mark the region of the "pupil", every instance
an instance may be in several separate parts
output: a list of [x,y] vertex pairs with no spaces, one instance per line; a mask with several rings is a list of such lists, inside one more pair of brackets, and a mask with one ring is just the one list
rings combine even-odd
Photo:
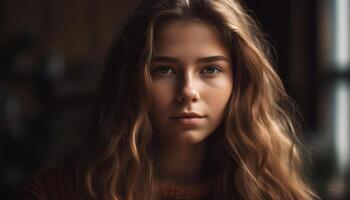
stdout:
[[211,68],[208,68],[207,72],[209,73],[213,73],[214,72],[214,68],[210,67]]
[[166,67],[161,67],[161,72],[165,73],[168,72],[168,68]]

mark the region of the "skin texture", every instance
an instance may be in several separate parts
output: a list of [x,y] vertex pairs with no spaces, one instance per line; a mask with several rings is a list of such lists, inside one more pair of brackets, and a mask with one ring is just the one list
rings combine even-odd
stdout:
[[[152,95],[151,118],[154,128],[156,136],[159,140],[156,158],[158,164],[157,168],[161,182],[184,185],[193,183],[199,180],[202,171],[207,143],[207,139],[223,121],[224,113],[233,88],[233,78],[230,54],[228,50],[219,38],[219,35],[215,27],[202,21],[194,19],[175,21],[161,27],[156,36],[155,41],[155,50],[150,69],[153,84],[152,89]],[[192,112],[196,113],[202,117],[197,120],[195,124],[187,124],[172,118],[182,114]]]

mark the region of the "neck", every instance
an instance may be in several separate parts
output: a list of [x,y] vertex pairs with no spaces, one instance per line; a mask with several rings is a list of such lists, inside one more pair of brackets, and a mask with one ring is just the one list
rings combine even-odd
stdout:
[[205,160],[205,153],[207,146],[207,141],[201,142],[203,143],[192,145],[169,144],[163,145],[159,145],[156,152],[157,173],[158,177],[160,183],[182,185],[188,185],[197,183],[203,180],[203,167]]

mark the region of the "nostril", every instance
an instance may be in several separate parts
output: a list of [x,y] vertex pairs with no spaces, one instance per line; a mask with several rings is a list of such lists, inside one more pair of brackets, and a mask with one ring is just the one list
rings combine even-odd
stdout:
[[199,100],[199,96],[195,94],[191,96],[183,96],[183,95],[176,98],[176,100],[178,103],[193,102],[197,102]]

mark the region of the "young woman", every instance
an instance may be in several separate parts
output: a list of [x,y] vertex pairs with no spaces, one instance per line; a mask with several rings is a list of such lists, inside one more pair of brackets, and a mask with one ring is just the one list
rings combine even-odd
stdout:
[[98,93],[98,99],[90,129],[91,134],[90,153],[76,165],[68,169],[49,170],[40,175],[27,189],[26,199],[103,199],[107,200],[164,199],[234,199],[257,200],[269,199],[276,200],[304,200],[317,198],[304,181],[301,171],[302,160],[299,151],[291,104],[282,84],[269,59],[268,51],[261,34],[252,20],[237,0],[150,0],[144,2],[127,23],[112,51]]

